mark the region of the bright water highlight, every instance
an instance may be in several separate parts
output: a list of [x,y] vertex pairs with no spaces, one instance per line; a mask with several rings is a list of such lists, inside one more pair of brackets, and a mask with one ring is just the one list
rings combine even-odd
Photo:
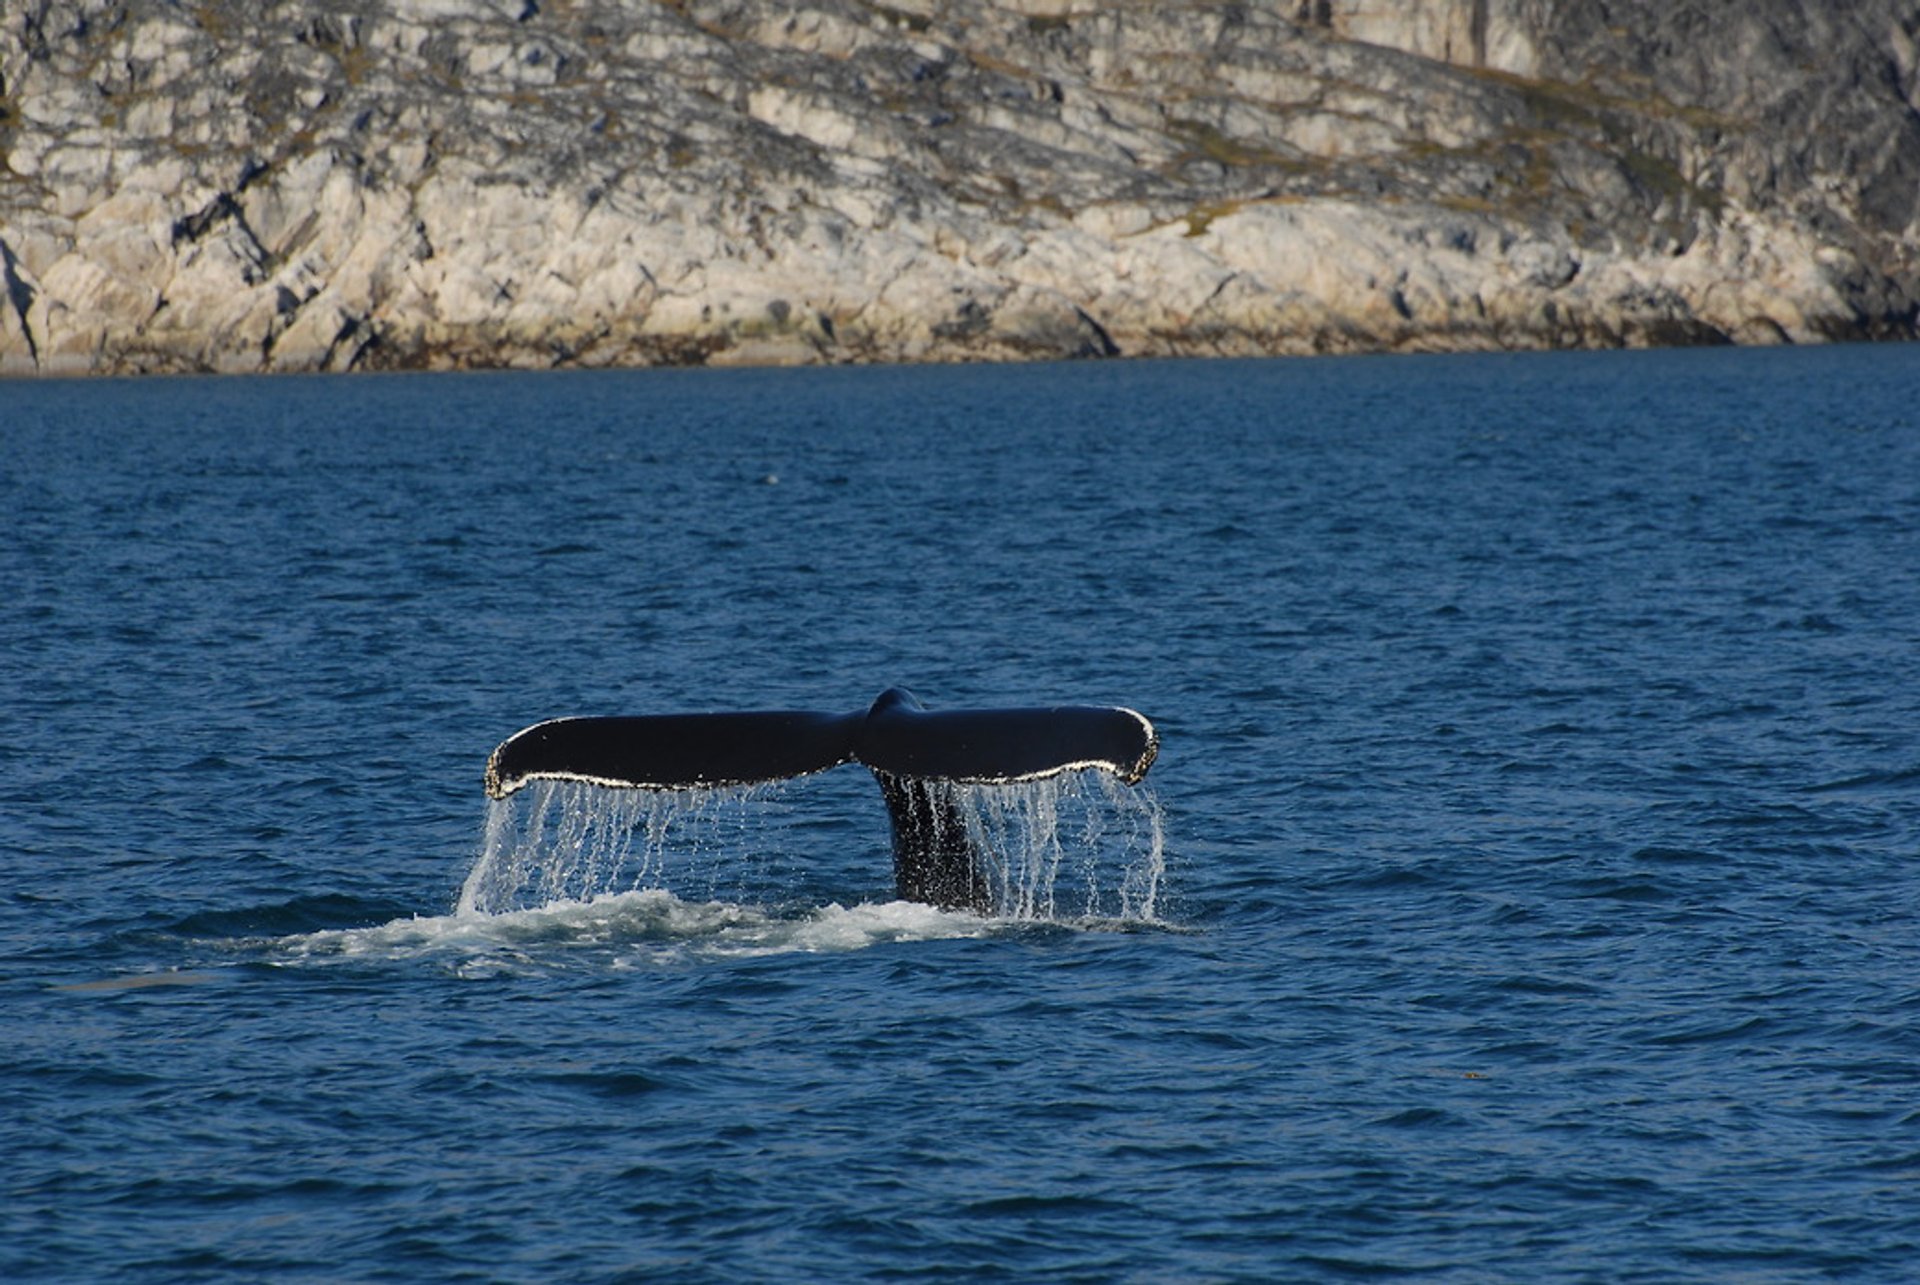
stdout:
[[[0,1280],[396,1280],[1701,1281],[1906,1280],[1920,1244],[1920,349],[1886,348],[933,369],[134,381],[0,385],[0,1155]],[[969,826],[1003,857],[1001,910],[984,918],[895,902],[884,808],[865,772],[839,771],[707,805],[527,795],[489,831],[480,773],[503,735],[552,715],[859,706],[897,682],[941,708],[1087,702],[1141,709],[1163,737],[1150,802],[1102,793],[975,799]]]

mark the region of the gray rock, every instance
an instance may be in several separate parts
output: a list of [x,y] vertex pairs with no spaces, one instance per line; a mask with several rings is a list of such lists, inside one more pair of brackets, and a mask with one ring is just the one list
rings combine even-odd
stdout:
[[1081,0],[814,0],[780,7],[761,0],[202,0],[16,0],[0,11],[0,374],[982,359],[1123,354],[1270,353],[1913,337],[1920,281],[1920,13],[1909,0],[1583,0],[1301,0],[1125,6]]

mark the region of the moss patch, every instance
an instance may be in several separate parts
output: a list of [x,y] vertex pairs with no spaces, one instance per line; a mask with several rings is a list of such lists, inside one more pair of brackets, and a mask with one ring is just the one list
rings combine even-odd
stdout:
[[1202,204],[1195,207],[1183,217],[1188,229],[1184,235],[1190,239],[1205,234],[1216,220],[1234,213],[1244,204],[1238,201],[1222,201]]
[[1232,138],[1210,123],[1184,119],[1175,119],[1168,122],[1169,131],[1186,145],[1194,155],[1231,167],[1296,167],[1299,163],[1293,158],[1274,150]]

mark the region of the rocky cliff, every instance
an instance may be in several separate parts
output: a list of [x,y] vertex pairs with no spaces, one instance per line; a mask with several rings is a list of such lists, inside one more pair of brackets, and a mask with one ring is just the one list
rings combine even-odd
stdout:
[[3,0],[0,30],[0,372],[27,373],[962,359],[1074,354],[1267,353],[1912,337],[1920,293],[1920,6],[1912,0],[1282,0],[1270,3],[918,0]]

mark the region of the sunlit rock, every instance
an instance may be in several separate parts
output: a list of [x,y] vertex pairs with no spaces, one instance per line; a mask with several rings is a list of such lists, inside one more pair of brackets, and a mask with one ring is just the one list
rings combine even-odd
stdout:
[[754,0],[490,0],[32,1],[0,11],[0,367],[5,373],[996,359],[1143,354],[1419,350],[1912,336],[1920,287],[1920,17],[1899,0],[1862,0],[1843,17],[1771,0],[1718,14],[1710,31],[1684,6],[1548,5],[1538,0],[1295,0],[1275,6],[1119,5],[1083,0],[822,0],[777,7]]

